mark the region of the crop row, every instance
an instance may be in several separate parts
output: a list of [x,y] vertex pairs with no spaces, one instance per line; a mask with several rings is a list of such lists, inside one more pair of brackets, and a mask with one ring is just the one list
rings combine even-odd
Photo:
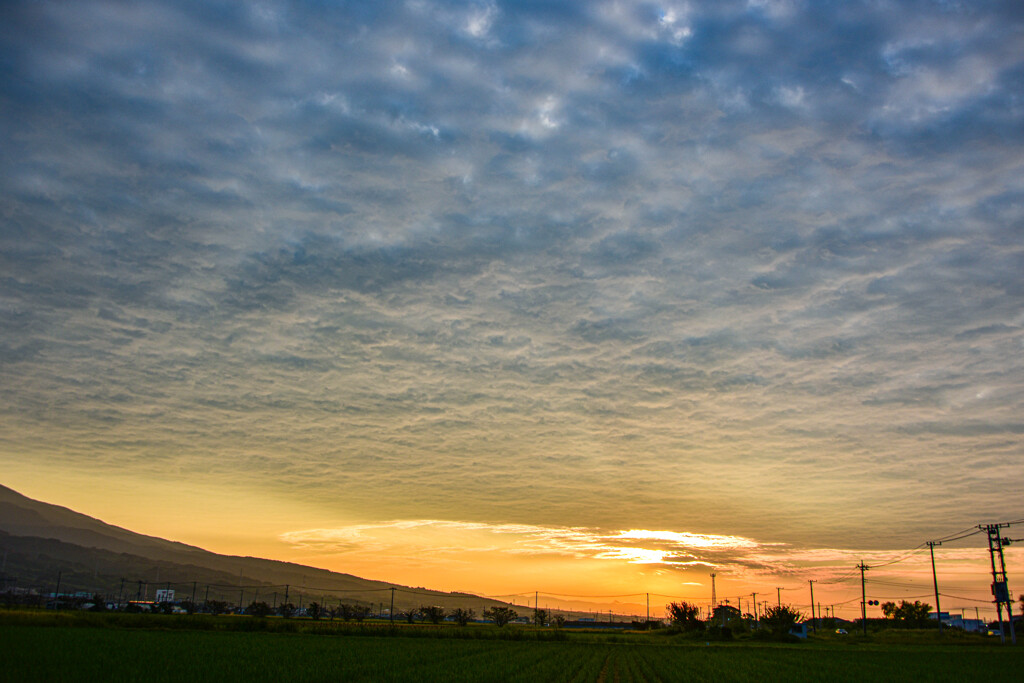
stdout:
[[637,681],[908,680],[1012,680],[1024,662],[1021,648],[906,646],[735,646],[602,642],[551,642],[377,637],[339,638],[303,634],[149,630],[81,627],[55,627],[0,624],[0,681],[65,681],[88,680],[123,681],[245,681],[249,683],[274,680],[347,681],[469,680],[478,681],[616,681],[622,683]]

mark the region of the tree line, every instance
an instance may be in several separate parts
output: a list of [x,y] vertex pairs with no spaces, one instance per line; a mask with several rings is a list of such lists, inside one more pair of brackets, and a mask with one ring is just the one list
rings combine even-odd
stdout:
[[[805,617],[801,612],[787,605],[768,606],[762,615],[741,614],[739,610],[729,605],[717,605],[706,619],[701,617],[701,609],[695,604],[683,601],[667,604],[666,609],[671,626],[679,631],[693,633],[710,631],[716,634],[759,631],[765,636],[784,639]],[[937,626],[929,604],[916,600],[912,602],[902,600],[899,604],[892,602],[882,603],[881,609],[889,626],[899,628],[921,628]],[[1021,601],[1024,608],[1024,597]],[[820,620],[831,622],[835,620]]]

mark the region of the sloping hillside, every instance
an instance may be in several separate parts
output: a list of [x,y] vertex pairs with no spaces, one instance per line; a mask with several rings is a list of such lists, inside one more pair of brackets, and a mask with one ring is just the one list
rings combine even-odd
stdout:
[[390,602],[390,588],[395,587],[396,608],[429,604],[480,609],[503,603],[462,593],[445,593],[381,582],[297,564],[257,558],[221,555],[192,546],[129,531],[59,506],[31,499],[0,485],[0,552],[3,556],[3,585],[52,592],[60,579],[61,593],[80,591],[131,595],[143,593],[152,596],[154,589],[170,587],[189,598],[194,590],[199,600],[206,598],[248,602],[258,597],[269,601],[272,593],[283,599],[286,590],[293,601],[301,596],[309,599],[371,603]]

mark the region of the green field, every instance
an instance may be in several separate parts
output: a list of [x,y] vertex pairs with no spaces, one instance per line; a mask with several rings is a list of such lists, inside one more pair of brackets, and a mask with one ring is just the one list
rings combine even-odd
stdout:
[[364,635],[342,635],[123,627],[84,622],[74,626],[33,624],[30,620],[0,620],[0,680],[5,681],[405,681],[413,680],[522,681],[912,681],[1016,680],[1024,663],[1024,649],[986,645],[887,644],[850,642],[810,642],[798,644],[704,643],[644,635],[581,635],[558,641]]

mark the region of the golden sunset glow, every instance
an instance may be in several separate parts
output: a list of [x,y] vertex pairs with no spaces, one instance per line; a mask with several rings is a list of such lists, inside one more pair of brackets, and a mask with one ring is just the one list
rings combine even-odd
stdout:
[[[710,602],[714,573],[716,598],[810,604],[810,595],[852,615],[859,607],[861,561],[879,598],[927,596],[933,585],[926,543],[981,524],[1024,520],[1024,118],[1020,104],[1021,20],[1011,5],[595,1],[521,5],[502,2],[238,3],[206,12],[202,3],[144,0],[127,6],[86,2],[15,2],[0,11],[4,73],[0,95],[0,485],[131,530],[224,553],[278,559],[400,584],[605,610],[660,610],[670,598]],[[936,548],[937,573],[952,608],[992,609],[990,560],[983,536],[969,536]],[[1006,554],[1014,590],[1024,590],[1021,549]]]

